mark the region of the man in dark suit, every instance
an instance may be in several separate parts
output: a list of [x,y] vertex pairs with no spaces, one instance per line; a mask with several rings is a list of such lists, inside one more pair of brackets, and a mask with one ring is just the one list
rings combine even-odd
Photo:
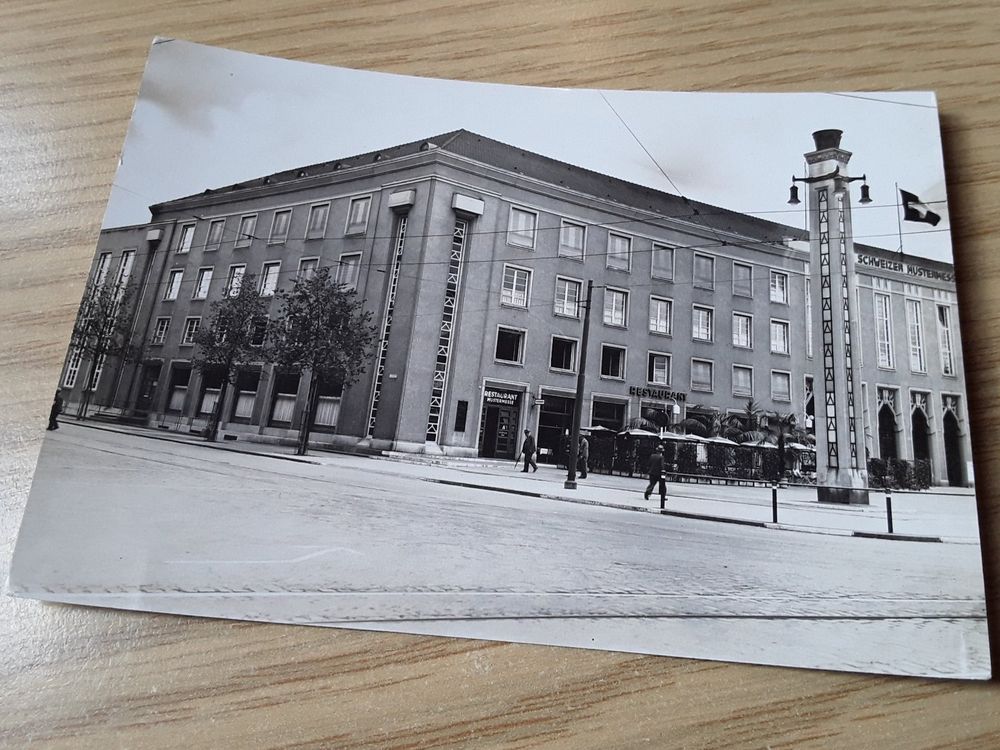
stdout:
[[649,482],[645,490],[644,495],[645,500],[649,500],[653,488],[658,484],[661,510],[665,505],[666,499],[666,488],[664,474],[663,475],[664,466],[662,448],[660,444],[657,444],[650,456],[648,470]]
[[531,434],[530,430],[526,429],[524,431],[525,438],[522,444],[521,452],[524,457],[524,467],[521,473],[527,473],[529,470],[529,464],[532,468],[537,473],[537,464],[534,459],[534,455],[536,451],[536,446],[534,438]]
[[52,404],[50,409],[49,422],[47,430],[55,430],[59,429],[57,418],[63,411],[63,400],[59,391],[57,390]]

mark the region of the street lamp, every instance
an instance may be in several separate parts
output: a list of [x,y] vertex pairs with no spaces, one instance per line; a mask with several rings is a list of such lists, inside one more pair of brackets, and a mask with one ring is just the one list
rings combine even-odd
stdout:
[[870,195],[870,189],[866,179],[866,175],[862,175],[858,177],[853,177],[841,176],[839,170],[838,166],[834,171],[828,174],[812,177],[804,177],[800,178],[793,175],[790,188],[788,204],[793,205],[798,205],[802,202],[799,198],[797,182],[808,184],[820,182],[833,179],[839,184],[844,184],[858,181],[862,181],[860,204],[868,204],[872,202]]

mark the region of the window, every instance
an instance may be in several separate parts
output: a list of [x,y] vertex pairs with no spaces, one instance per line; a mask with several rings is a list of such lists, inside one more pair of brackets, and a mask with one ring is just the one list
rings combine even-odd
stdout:
[[183,269],[178,269],[170,271],[164,293],[164,300],[173,300],[177,299],[183,276]]
[[624,380],[625,376],[625,366],[626,348],[606,344],[602,344],[601,369],[601,377]]
[[583,261],[585,252],[585,226],[563,220],[560,232],[560,242],[558,252],[559,256]]
[[213,273],[213,268],[200,268],[198,274],[193,294],[193,299],[205,299],[208,295]]
[[906,299],[906,310],[908,334],[910,353],[910,369],[914,372],[926,372],[926,365],[924,353],[921,304],[919,300]]
[[672,304],[671,300],[650,295],[649,308],[649,331],[656,334],[669,335],[672,333]]
[[178,232],[175,250],[179,253],[188,253],[192,247],[193,237],[195,229],[195,224],[186,224],[181,226]]
[[226,286],[226,294],[231,297],[237,296],[239,294],[245,272],[245,266],[244,264],[230,266]]
[[666,280],[672,280],[674,275],[674,248],[653,243],[651,253],[651,277]]
[[735,347],[750,349],[753,347],[753,319],[752,315],[743,313],[733,313],[732,324],[732,342]]
[[877,356],[878,367],[892,369],[894,366],[894,361],[892,343],[892,327],[890,301],[890,296],[883,294],[874,294],[875,305]]
[[466,400],[457,400],[454,427],[454,432],[465,432],[467,419],[469,402]]
[[708,360],[691,359],[691,390],[711,392],[713,389],[713,383],[714,369],[713,362]]
[[551,345],[550,360],[550,368],[554,370],[573,372],[576,368],[576,350],[577,342],[573,339],[553,336]]
[[713,308],[696,305],[692,307],[692,339],[700,341],[713,341],[713,321],[714,313]]
[[256,228],[257,214],[241,217],[237,237],[235,243],[235,247],[240,248],[249,246],[254,238],[254,233]]
[[770,323],[771,353],[782,354],[789,354],[790,350],[789,335],[789,323],[785,321],[772,319]]
[[771,270],[770,275],[770,301],[775,303],[788,304],[788,274]]
[[693,262],[693,286],[710,290],[714,288],[715,261],[713,257],[699,254],[695,254]]
[[151,344],[160,345],[164,343],[169,328],[170,318],[168,317],[159,317],[156,321],[151,341]]
[[956,375],[953,350],[951,326],[950,323],[951,315],[949,305],[937,305],[938,328],[939,344],[940,348],[942,371],[944,375],[952,376]]
[[613,269],[625,271],[629,271],[630,267],[631,251],[631,238],[626,236],[613,233],[609,233],[606,266],[607,267]]
[[135,250],[124,250],[121,256],[118,269],[117,281],[116,282],[119,287],[125,286],[128,282],[130,278],[133,266],[135,255]]
[[284,244],[288,235],[291,216],[291,210],[283,210],[274,212],[268,244]]
[[556,315],[580,318],[580,299],[582,282],[561,277],[556,277],[554,311]]
[[510,210],[509,223],[507,235],[507,244],[528,248],[534,248],[537,214],[529,211],[511,206]]
[[528,307],[530,276],[530,271],[505,264],[502,285],[501,304],[524,308]]
[[183,345],[191,345],[195,343],[194,340],[195,336],[200,328],[201,317],[188,317],[185,321],[181,343]]
[[366,231],[371,201],[370,195],[352,199],[350,203],[345,234],[349,235],[358,234],[362,234]]
[[647,361],[647,382],[651,384],[666,385],[670,384],[671,372],[671,358],[669,354],[654,352],[648,352]]
[[280,262],[270,262],[264,264],[262,268],[260,287],[260,296],[273,296],[277,288]]
[[298,279],[309,280],[313,278],[318,266],[318,258],[304,258],[300,260],[298,268]]
[[604,293],[604,302],[603,321],[605,325],[623,327],[627,327],[628,315],[628,292],[621,290],[609,288],[605,288]]
[[105,282],[109,271],[112,253],[108,252],[100,255],[94,276],[94,284],[97,286],[102,286]]
[[223,237],[225,225],[225,219],[218,219],[212,221],[209,226],[208,235],[205,248],[206,251],[215,251],[220,248]]
[[771,394],[772,400],[777,401],[787,402],[791,400],[790,391],[790,375],[788,372],[776,371],[771,371]]
[[77,379],[82,361],[83,351],[79,348],[74,348],[68,362],[65,376],[63,386],[67,388],[73,388]]
[[752,397],[753,393],[753,367],[738,365],[733,365],[732,372],[732,392],[734,396]]
[[523,360],[524,339],[525,333],[521,330],[503,327],[498,328],[495,351],[495,358],[497,361],[515,364],[521,364]]
[[752,266],[734,262],[733,267],[733,294],[736,296],[752,297],[752,275],[753,271]]
[[[812,299],[810,278],[805,278],[805,294],[806,356],[810,358],[813,356],[813,342]],[[863,365],[860,337],[858,337],[857,346],[858,366]],[[860,316],[860,299],[858,298],[856,308]],[[857,286],[854,292],[858,293],[861,289]]]
[[328,202],[311,206],[310,211],[307,228],[306,239],[314,239],[324,237],[328,220],[330,205]]
[[265,316],[258,316],[253,319],[250,328],[250,345],[256,347],[264,346],[263,345],[267,335],[268,325],[268,318]]
[[359,280],[361,260],[362,255],[359,252],[354,254],[344,254],[340,256],[336,276],[336,282],[350,289],[356,289]]

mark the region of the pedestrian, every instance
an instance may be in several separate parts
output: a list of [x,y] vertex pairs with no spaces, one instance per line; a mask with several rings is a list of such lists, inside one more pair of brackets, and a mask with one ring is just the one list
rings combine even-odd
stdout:
[[530,430],[526,429],[524,431],[525,438],[522,444],[521,452],[515,460],[515,465],[522,454],[524,458],[524,467],[521,473],[527,473],[529,470],[529,464],[536,473],[537,471],[537,464],[534,459],[534,455],[536,451],[536,446],[534,438],[531,434]]
[[58,389],[55,393],[54,399],[50,409],[48,429],[49,431],[59,429],[59,426],[57,420],[57,416],[63,412],[63,400],[60,392]]
[[580,479],[586,479],[587,477],[589,460],[589,443],[585,435],[581,434],[580,439],[578,453],[578,468]]
[[651,492],[658,482],[658,486],[661,502],[661,508],[665,505],[666,499],[666,488],[664,474],[663,475],[664,466],[662,448],[660,444],[657,444],[650,456],[648,469],[649,481],[644,493],[644,499],[649,501]]

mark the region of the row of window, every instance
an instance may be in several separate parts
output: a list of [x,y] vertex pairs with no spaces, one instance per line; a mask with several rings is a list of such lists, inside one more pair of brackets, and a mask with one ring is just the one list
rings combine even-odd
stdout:
[[[536,243],[538,213],[529,209],[511,206],[507,235],[507,245],[534,250]],[[560,225],[558,256],[583,262],[586,252],[586,225],[562,219]],[[622,233],[609,230],[606,255],[606,267],[614,270],[631,271],[633,238]],[[670,281],[674,279],[675,248],[670,245],[653,242],[651,248],[651,277]],[[695,252],[693,256],[693,285],[699,288],[714,289],[716,282],[716,258],[707,254]],[[732,289],[735,296],[752,297],[754,292],[753,265],[734,261],[732,275]],[[788,304],[788,274],[771,270],[769,292],[771,301]]]
[[[116,286],[123,286],[127,284],[131,276],[136,250],[131,248],[123,251],[121,255],[115,280]],[[94,275],[94,286],[101,287],[106,283],[110,270],[113,252],[100,253]]]
[[[498,363],[524,365],[526,331],[499,325],[497,335],[494,356]],[[551,339],[549,362],[550,369],[557,372],[574,373],[577,367],[578,343],[576,339],[554,335]],[[601,343],[601,377],[609,379],[626,380],[627,347]],[[646,381],[650,384],[666,386],[670,385],[672,376],[672,355],[665,352],[647,351]],[[707,392],[714,392],[714,362],[708,359],[691,358],[691,390]],[[754,397],[753,366],[732,364],[732,392],[734,396]],[[771,398],[776,401],[790,401],[790,373],[786,371],[771,370]]]
[[[348,253],[340,256],[335,275],[335,282],[349,289],[355,289],[359,279],[362,253]],[[273,296],[277,289],[281,266],[281,261],[269,261],[262,264],[258,291],[261,296]],[[191,299],[205,299],[209,296],[210,287],[214,274],[214,266],[197,268]],[[183,267],[170,270],[164,289],[163,301],[176,300],[179,296],[185,273]],[[233,264],[229,266],[225,288],[225,295],[235,296],[239,293],[246,270],[246,264]],[[297,278],[311,278],[318,267],[319,257],[302,258],[298,263]]]
[[[505,263],[501,285],[501,304],[514,307],[525,308],[530,306],[532,270]],[[554,314],[575,318],[580,318],[583,284],[581,280],[563,276],[556,276]],[[605,312],[606,322],[612,325],[626,326],[628,291],[608,286],[604,288]],[[771,270],[772,288],[781,292],[772,294],[771,301],[786,304],[788,300],[788,274]],[[611,317],[608,321],[609,309]]]
[[[344,232],[345,236],[361,235],[366,233],[372,199],[370,195],[351,199]],[[310,205],[305,239],[323,239],[326,234],[331,205],[329,201]],[[268,245],[280,245],[287,241],[294,208],[275,210],[267,240]],[[254,239],[263,239],[256,236],[258,217],[257,212],[239,216],[234,247],[239,248],[248,247]],[[210,220],[204,251],[215,251],[221,247],[225,235],[228,218]],[[178,253],[187,253],[192,249],[196,223],[181,224],[174,238],[173,250]]]
[[[193,345],[197,334],[201,327],[201,316],[193,316],[185,318],[180,345]],[[172,317],[166,316],[156,318],[150,344],[159,345],[164,344],[169,331]],[[251,333],[250,345],[255,346],[262,346],[265,339],[267,324],[267,319],[254,319],[250,327]]]
[[[877,365],[882,369],[895,369],[896,363],[893,341],[893,322],[890,298],[888,294],[874,293]],[[907,339],[910,371],[916,373],[927,373],[927,365],[925,351],[922,301],[908,298],[904,300],[907,331]],[[943,375],[956,376],[952,326],[952,315],[950,306],[945,304],[936,304],[936,319],[941,367]]]

